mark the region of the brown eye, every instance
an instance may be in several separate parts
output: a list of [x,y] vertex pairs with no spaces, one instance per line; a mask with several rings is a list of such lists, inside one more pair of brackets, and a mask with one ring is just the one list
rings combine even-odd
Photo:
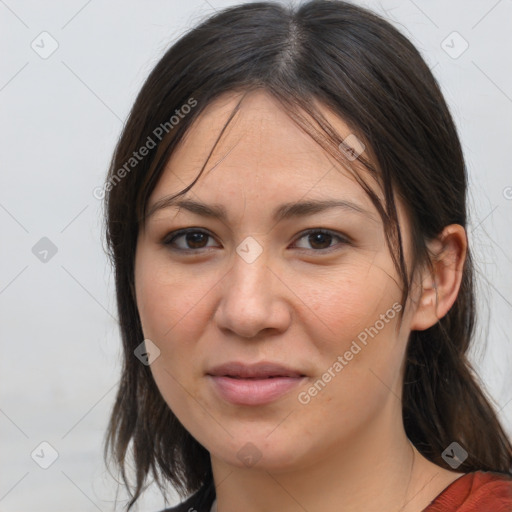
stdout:
[[192,232],[184,235],[185,237],[185,242],[189,248],[200,248],[204,247],[209,235],[199,232]]
[[168,246],[176,250],[191,251],[211,247],[207,245],[208,241],[213,236],[203,231],[190,229],[188,230],[184,230],[172,233],[171,236],[166,238],[163,243]]
[[314,249],[325,249],[329,247],[332,241],[332,235],[324,233],[319,232],[308,235],[308,240]]
[[298,248],[311,249],[317,252],[328,250],[335,247],[335,245],[331,245],[334,241],[338,240],[338,245],[343,245],[349,243],[346,238],[331,231],[319,229],[312,229],[302,234],[299,240],[306,239],[307,244],[311,247],[300,247]]

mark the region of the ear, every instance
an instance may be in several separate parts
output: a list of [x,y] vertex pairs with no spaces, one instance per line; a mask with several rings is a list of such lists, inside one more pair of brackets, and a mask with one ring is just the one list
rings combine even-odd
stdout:
[[452,306],[456,299],[459,291],[462,278],[462,273],[467,251],[467,239],[465,230],[461,225],[453,224],[445,227],[441,234],[435,239],[427,244],[432,257],[433,274],[428,267],[423,271],[421,286],[421,294],[418,300],[414,305],[415,309],[411,321],[410,330],[424,330],[436,324],[438,320],[445,316]]

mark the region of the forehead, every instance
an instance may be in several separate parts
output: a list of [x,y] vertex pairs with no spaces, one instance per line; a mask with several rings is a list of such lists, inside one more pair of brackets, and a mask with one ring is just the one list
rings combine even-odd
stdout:
[[[280,200],[285,196],[291,199],[307,195],[311,199],[329,196],[358,197],[364,205],[371,207],[369,199],[350,173],[290,118],[279,101],[266,91],[260,89],[249,93],[244,97],[239,109],[226,128],[219,141],[215,144],[243,93],[225,93],[209,104],[191,126],[171,156],[149,202],[149,208],[160,195],[178,193],[195,179],[208,158],[208,163],[198,181],[190,191],[205,200],[220,201],[233,200],[242,193],[246,200],[265,201]],[[352,132],[344,121],[323,105],[315,103],[343,140]],[[358,172],[368,172],[358,168]]]

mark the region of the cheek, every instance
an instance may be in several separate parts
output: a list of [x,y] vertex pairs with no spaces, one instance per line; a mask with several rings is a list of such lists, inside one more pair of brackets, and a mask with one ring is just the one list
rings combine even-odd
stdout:
[[349,437],[374,420],[387,405],[395,402],[401,393],[401,380],[400,370],[403,358],[404,342],[397,337],[396,330],[398,315],[390,303],[382,312],[386,320],[381,320],[380,314],[375,316],[371,323],[360,323],[360,312],[354,311],[340,317],[337,323],[331,321],[331,328],[338,328],[338,337],[327,342],[317,342],[316,351],[321,357],[317,365],[318,373],[300,391],[298,398],[301,421],[305,430],[311,434],[312,442],[318,442],[323,436],[327,439],[331,436],[333,429]]
[[188,410],[187,397],[199,395],[197,386],[202,376],[201,355],[198,351],[196,342],[204,337],[204,330],[210,325],[212,312],[207,304],[211,304],[211,295],[219,278],[215,272],[193,272],[190,267],[172,265],[162,252],[146,250],[142,247],[138,255],[135,274],[137,297],[137,304],[145,338],[150,339],[160,350],[160,356],[151,364],[150,368],[156,383],[168,405],[176,412]]
[[202,275],[192,272],[185,267],[173,266],[162,254],[141,250],[137,261],[135,274],[137,297],[137,304],[145,336],[155,341],[159,340],[164,347],[172,344],[172,340],[176,337],[176,332],[186,330],[189,339],[193,339],[193,333],[201,324],[201,316],[202,306],[207,300],[207,294],[215,284],[214,276]]
[[212,287],[207,280],[189,273],[185,274],[150,253],[144,254],[142,250],[136,266],[136,279],[137,305],[145,338],[156,344],[160,351],[159,357],[149,366],[156,384],[168,406],[179,418],[187,418],[194,412],[197,402],[189,400],[191,396],[197,397],[200,391],[197,387],[200,373],[195,341],[201,337],[203,327],[208,320],[208,314],[205,310],[208,289]]
[[316,366],[319,370],[319,384],[305,390],[307,395],[316,401],[317,406],[327,405],[332,402],[353,411],[356,416],[362,414],[358,408],[361,403],[375,404],[393,388],[396,393],[406,340],[397,330],[397,324],[402,307],[400,303],[401,291],[392,279],[392,269],[378,264],[377,257],[371,265],[362,263],[333,276],[326,276],[304,287],[304,304],[311,305],[311,309],[303,308],[303,318],[298,321],[309,330],[307,337],[315,346]]
[[401,291],[391,277],[394,273],[388,261],[379,254],[374,253],[373,258],[366,256],[356,260],[334,272],[330,269],[307,278],[302,276],[295,276],[292,282],[301,282],[299,297],[305,305],[303,323],[310,326],[315,325],[318,330],[316,337],[312,331],[310,339],[318,339],[333,340],[334,344],[354,338],[366,328],[372,326],[395,302],[400,300]]

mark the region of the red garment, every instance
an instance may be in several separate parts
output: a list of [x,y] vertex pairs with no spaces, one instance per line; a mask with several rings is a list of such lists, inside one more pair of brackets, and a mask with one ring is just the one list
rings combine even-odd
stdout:
[[512,476],[491,472],[477,471],[463,475],[453,482],[425,508],[423,512],[512,512]]

